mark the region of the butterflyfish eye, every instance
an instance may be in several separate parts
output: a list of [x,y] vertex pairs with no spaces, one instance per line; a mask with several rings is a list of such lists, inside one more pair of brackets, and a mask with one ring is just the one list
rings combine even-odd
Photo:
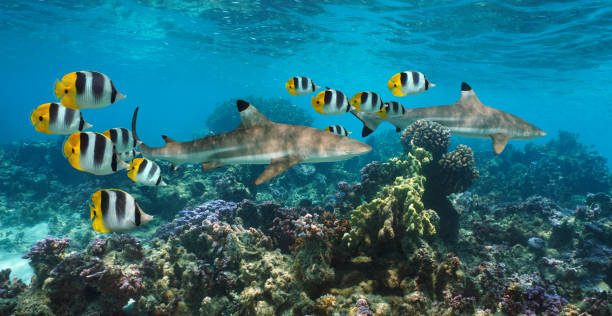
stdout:
[[66,95],[69,91],[67,90],[69,89],[66,89],[64,91]]
[[41,116],[39,116],[39,121],[43,121],[43,117]]
[[317,101],[315,102],[318,104],[321,102]]
[[71,153],[75,153],[75,151],[73,147],[71,151],[73,152]]

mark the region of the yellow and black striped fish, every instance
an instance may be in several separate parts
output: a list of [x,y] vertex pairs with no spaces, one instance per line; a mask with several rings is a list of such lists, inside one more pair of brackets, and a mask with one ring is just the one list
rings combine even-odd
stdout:
[[394,95],[399,97],[402,96],[418,94],[436,86],[434,84],[429,82],[422,73],[415,71],[406,71],[393,75],[392,77],[388,82],[388,88]]
[[152,220],[153,216],[145,213],[131,195],[121,190],[115,189],[102,189],[94,193],[91,198],[90,210],[91,214],[92,226],[95,231],[103,233],[114,232],[123,232],[131,230],[143,224]]
[[64,106],[74,109],[93,108],[99,108],[107,106],[120,100],[125,98],[126,96],[118,92],[110,78],[101,73],[93,71],[79,71],[66,74],[60,81],[56,81],[54,89],[56,96]]
[[150,186],[165,186],[166,184],[162,179],[161,174],[161,170],[158,165],[154,162],[145,158],[136,158],[130,162],[130,167],[128,167],[128,177],[135,182]]
[[367,112],[367,113],[380,111],[383,107],[383,103],[380,97],[377,93],[371,92],[361,92],[354,95],[351,99],[351,106],[356,110],[360,112]]
[[350,110],[350,106],[347,98],[345,94],[340,91],[328,88],[326,88],[327,90],[318,93],[316,97],[312,97],[311,104],[316,111],[321,114],[328,115],[342,115]]
[[113,128],[101,133],[111,139],[111,140],[115,146],[115,150],[119,153],[127,152],[133,150],[138,144],[138,140],[133,136],[132,131],[125,128]]
[[308,94],[317,90],[321,87],[314,84],[312,80],[309,78],[301,76],[297,76],[288,80],[285,85],[286,89],[288,90],[290,94],[296,96]]
[[64,144],[63,151],[65,156],[73,167],[78,170],[98,175],[104,175],[111,174],[117,171],[125,169],[130,166],[122,160],[116,152],[113,144],[110,139],[99,133],[89,132],[81,132],[70,135]]
[[351,133],[342,126],[338,125],[333,125],[325,128],[325,130],[333,133],[338,135],[345,136],[349,136]]
[[384,103],[384,107],[382,111],[376,113],[380,116],[384,118],[391,117],[398,117],[404,115],[406,112],[406,110],[399,102],[395,101],[392,101]]
[[93,126],[92,125],[84,121],[82,114],[79,110],[74,110],[63,106],[57,103],[46,103],[41,105],[31,113],[31,122],[39,132],[50,134],[69,134],[85,130]]

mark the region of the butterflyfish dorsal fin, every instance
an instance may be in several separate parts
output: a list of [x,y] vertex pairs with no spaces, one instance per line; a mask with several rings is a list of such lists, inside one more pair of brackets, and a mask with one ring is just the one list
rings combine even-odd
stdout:
[[165,135],[163,135],[161,136],[166,143],[166,144],[171,143],[177,142],[176,141],[169,137]]
[[501,133],[496,133],[498,134],[494,134],[490,135],[491,138],[493,142],[493,146],[494,154],[497,155],[501,153],[504,149],[506,146],[509,139],[509,136],[505,134]]
[[245,128],[264,125],[275,124],[260,112],[252,105],[247,102],[242,100],[238,100],[237,103],[238,110],[240,114],[241,118],[241,125],[237,128]]
[[461,96],[459,100],[455,104],[456,106],[469,107],[482,107],[484,106],[479,99],[473,90],[467,83],[463,82],[462,81],[461,90]]

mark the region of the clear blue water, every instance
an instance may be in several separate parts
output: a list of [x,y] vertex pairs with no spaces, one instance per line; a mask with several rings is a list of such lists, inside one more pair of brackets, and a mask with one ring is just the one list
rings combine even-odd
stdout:
[[461,81],[468,81],[484,103],[516,114],[548,132],[551,138],[561,129],[579,133],[583,142],[591,144],[606,157],[612,157],[609,125],[612,121],[612,9],[607,1],[321,1],[180,1],[176,0],[138,1],[88,1],[1,1],[0,6],[0,46],[2,118],[0,126],[0,142],[43,139],[54,137],[35,132],[29,123],[29,114],[37,105],[55,100],[52,91],[54,80],[71,71],[94,70],[107,74],[128,98],[107,108],[85,111],[85,118],[101,131],[111,127],[128,125],[134,108],[141,105],[141,138],[152,145],[161,144],[161,132],[182,140],[191,138],[195,130],[202,129],[206,118],[218,102],[243,96],[287,97],[316,117],[316,126],[322,127],[335,123],[343,124],[359,138],[361,124],[352,116],[319,116],[310,106],[310,96],[291,97],[284,88],[284,82],[294,75],[307,75],[320,85],[334,87],[350,95],[363,90],[378,91],[386,100],[394,99],[386,87],[387,78],[401,70],[419,70],[438,86],[424,94],[399,99],[406,107],[448,104],[457,101]]

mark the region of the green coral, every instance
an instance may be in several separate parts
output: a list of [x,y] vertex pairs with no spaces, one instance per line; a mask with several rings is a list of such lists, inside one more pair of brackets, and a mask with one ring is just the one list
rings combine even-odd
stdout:
[[424,192],[424,184],[426,180],[420,173],[422,165],[431,162],[431,155],[423,149],[419,148],[407,156],[409,159],[404,161],[393,159],[389,163],[404,167],[410,171],[407,176],[397,177],[393,185],[384,186],[376,198],[370,202],[366,202],[353,211],[351,215],[351,229],[343,238],[348,241],[350,246],[357,246],[362,244],[368,247],[393,239],[406,233],[411,236],[412,232],[418,236],[434,235],[436,231],[436,225],[439,219],[435,211],[431,210],[426,210],[421,199]]

